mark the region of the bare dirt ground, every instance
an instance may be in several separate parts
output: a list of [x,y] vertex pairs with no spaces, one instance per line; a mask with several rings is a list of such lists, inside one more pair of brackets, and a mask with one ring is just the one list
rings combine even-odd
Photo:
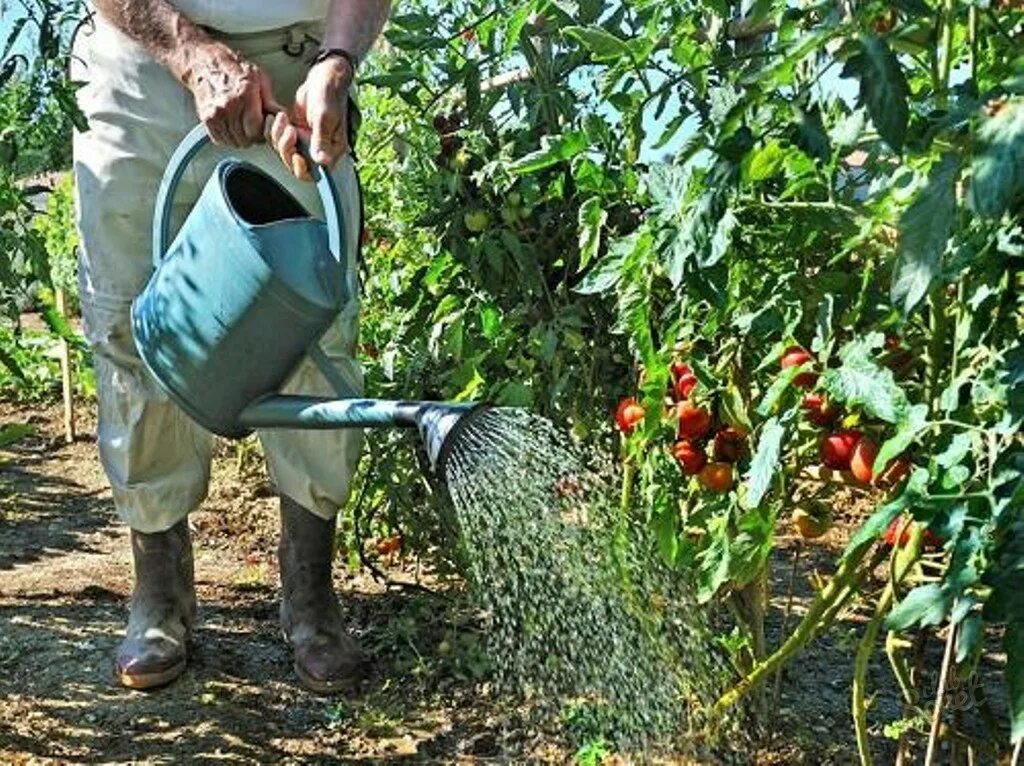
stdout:
[[[226,449],[216,460],[210,498],[193,517],[200,616],[194,656],[184,677],[166,689],[145,693],[124,691],[113,683],[110,660],[121,635],[131,583],[127,529],[117,521],[91,436],[94,426],[86,412],[79,419],[80,440],[68,446],[61,439],[59,410],[0,404],[0,424],[32,422],[35,433],[0,451],[0,764],[127,762],[167,763],[258,762],[482,763],[501,762],[569,762],[573,752],[553,736],[521,724],[516,707],[489,692],[478,632],[458,587],[424,580],[425,587],[407,585],[417,579],[413,563],[396,561],[386,571],[387,583],[337,567],[337,585],[352,625],[373,658],[373,673],[360,693],[348,699],[321,698],[305,692],[293,678],[288,652],[277,627],[276,512],[265,478],[258,472],[240,472]],[[845,764],[857,762],[848,707],[853,651],[863,616],[856,611],[809,649],[785,674],[770,716],[772,730],[758,745],[738,748],[737,762],[775,764]],[[870,676],[875,754],[879,763],[893,763],[895,742],[882,736],[882,724],[899,717],[901,699],[879,651]],[[809,574],[828,571],[842,532],[830,544],[806,549],[797,572],[794,608],[797,616],[810,596]],[[778,642],[793,542],[775,561],[773,609],[769,619],[769,642]],[[681,757],[661,756],[658,763],[691,763]],[[992,752],[976,763],[997,762]],[[935,641],[925,652],[942,653]]]

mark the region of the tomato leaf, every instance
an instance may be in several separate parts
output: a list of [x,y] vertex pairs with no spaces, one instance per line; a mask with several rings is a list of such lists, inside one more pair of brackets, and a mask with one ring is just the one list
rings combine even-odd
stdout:
[[928,407],[924,404],[917,404],[908,408],[906,417],[898,423],[896,433],[883,443],[877,454],[873,469],[875,475],[881,474],[890,461],[902,454],[929,425],[928,416]]
[[744,500],[745,507],[757,508],[770,487],[772,479],[779,464],[782,442],[786,429],[775,416],[767,420],[762,427],[747,477],[747,490]]
[[927,487],[929,479],[927,470],[920,468],[915,468],[912,472],[909,480],[903,492],[897,497],[877,510],[851,537],[843,554],[844,559],[853,555],[864,546],[872,543],[878,539],[893,520],[902,512],[911,506]]
[[872,35],[865,35],[860,39],[859,52],[847,61],[841,76],[858,78],[860,83],[859,100],[866,108],[880,135],[896,152],[902,152],[909,118],[908,99],[909,91],[903,70],[898,60],[882,39]]
[[600,246],[602,229],[607,220],[607,212],[602,208],[600,198],[595,196],[587,199],[580,207],[578,215],[579,230],[580,270],[586,268],[590,261],[597,256]]
[[933,169],[927,184],[917,195],[912,204],[905,210],[900,219],[900,241],[890,298],[907,314],[923,299],[941,270],[942,259],[955,219],[955,185],[959,170],[959,158],[948,152]]
[[1004,104],[995,115],[985,120],[977,131],[977,136],[981,149],[974,157],[968,200],[970,207],[981,216],[998,217],[1024,195],[1024,98],[1016,98]]
[[541,148],[524,156],[508,166],[511,171],[520,174],[526,174],[533,173],[571,159],[587,150],[590,145],[590,140],[585,131],[572,131],[564,134],[549,136],[542,136],[541,141]]
[[639,236],[635,233],[627,237],[613,242],[604,257],[599,260],[587,273],[582,280],[575,288],[575,292],[586,295],[603,293],[608,291],[617,285],[622,277],[626,261],[635,247]]
[[580,26],[570,26],[563,29],[564,34],[578,41],[590,54],[595,61],[607,62],[630,56],[630,48],[624,40],[607,31],[601,27],[595,26],[584,27]]
[[886,625],[889,629],[898,631],[905,630],[915,625],[927,626],[940,624],[946,616],[950,606],[950,599],[938,583],[931,583],[914,588],[908,593],[901,602],[892,609],[886,621]]
[[821,385],[829,395],[839,402],[848,406],[861,408],[869,415],[896,425],[907,417],[909,404],[905,393],[896,383],[891,371],[875,363],[876,349],[880,347],[884,339],[880,333],[871,333],[866,336],[849,342],[838,352],[843,366],[825,372],[821,379]]

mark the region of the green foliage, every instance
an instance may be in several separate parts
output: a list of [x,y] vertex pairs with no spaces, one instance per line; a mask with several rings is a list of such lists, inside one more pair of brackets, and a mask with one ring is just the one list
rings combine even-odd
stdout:
[[[22,17],[14,23],[0,51],[0,278],[0,321],[7,325],[0,339],[0,389],[31,397],[45,395],[59,377],[46,378],[52,364],[36,361],[46,339],[20,331],[19,315],[25,310],[38,309],[51,332],[81,347],[79,336],[55,309],[50,288],[59,287],[74,296],[75,228],[70,180],[65,179],[53,190],[44,175],[70,167],[72,127],[85,127],[74,98],[78,86],[68,76],[71,35],[84,10],[80,2],[63,3],[43,0],[21,5]],[[49,193],[44,210],[39,203]]]
[[[759,4],[746,22],[768,30],[755,39],[736,34],[731,9],[711,3],[517,2],[500,10],[481,0],[464,0],[440,8],[408,2],[387,33],[390,47],[364,92],[367,131],[362,152],[372,241],[367,257],[365,341],[377,354],[368,367],[370,389],[382,393],[474,397],[530,407],[569,426],[576,437],[602,444],[616,399],[639,394],[648,416],[626,445],[663,558],[695,582],[701,600],[730,599],[760,576],[801,472],[815,458],[820,430],[808,425],[801,409],[805,378],[879,442],[878,472],[899,456],[912,462],[912,472],[855,534],[844,562],[862,555],[901,512],[945,537],[944,577],[934,587],[900,596],[894,618],[901,629],[944,621],[1006,623],[1014,612],[985,583],[998,581],[1007,526],[1020,515],[1019,428],[1023,418],[1022,284],[1020,60],[1006,33],[1024,21],[1018,8],[992,13],[968,4],[864,4],[837,12],[833,4]],[[682,358],[700,380],[694,396],[717,423],[743,426],[754,447],[733,469],[744,481],[727,493],[707,492],[666,456],[677,426],[665,400],[671,361]],[[379,488],[380,476],[400,475],[397,458],[379,458],[369,470],[378,513],[397,521],[413,519],[420,494]],[[813,350],[814,362],[779,373],[781,351],[794,343]],[[1024,701],[1014,708],[1015,733],[1024,725]],[[1020,678],[1014,647],[1008,679]]]

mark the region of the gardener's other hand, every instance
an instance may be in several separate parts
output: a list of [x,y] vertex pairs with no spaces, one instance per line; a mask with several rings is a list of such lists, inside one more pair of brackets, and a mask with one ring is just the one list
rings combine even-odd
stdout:
[[199,45],[191,56],[181,78],[194,96],[198,117],[206,127],[214,143],[227,146],[242,147],[252,145],[262,138],[264,114],[283,110],[274,98],[269,77],[257,66],[226,45],[212,40]]
[[349,88],[354,74],[350,63],[342,57],[330,57],[312,67],[305,81],[298,89],[292,114],[280,112],[266,123],[265,137],[278,153],[284,163],[296,177],[308,181],[311,177],[307,163],[295,148],[299,137],[309,144],[312,159],[320,165],[332,168],[340,158],[349,151],[347,116]]

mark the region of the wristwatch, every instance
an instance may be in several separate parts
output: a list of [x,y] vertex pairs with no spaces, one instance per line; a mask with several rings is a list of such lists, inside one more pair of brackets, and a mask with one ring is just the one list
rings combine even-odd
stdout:
[[320,49],[310,62],[309,66],[312,67],[330,58],[337,57],[348,61],[354,75],[359,65],[359,58],[347,50],[340,48]]

